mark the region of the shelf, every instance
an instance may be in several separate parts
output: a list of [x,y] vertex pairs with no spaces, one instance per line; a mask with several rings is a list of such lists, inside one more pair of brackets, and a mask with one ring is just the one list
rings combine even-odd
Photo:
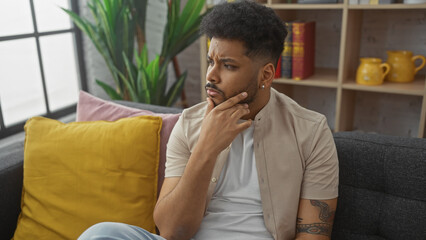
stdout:
[[274,80],[274,83],[285,84],[293,85],[310,86],[318,87],[337,88],[338,84],[337,83],[337,69],[316,68],[318,69],[315,69],[315,74],[310,77],[306,79],[298,80],[279,78]]
[[313,9],[317,10],[320,9],[342,9],[344,8],[344,4],[266,4],[264,5],[273,9],[279,10],[294,9],[304,10]]
[[416,78],[412,83],[399,83],[385,82],[381,85],[375,86],[371,86],[361,85],[354,82],[347,82],[343,84],[342,88],[345,89],[361,91],[377,92],[382,93],[386,93],[406,95],[423,96],[425,93],[425,83],[424,76]]
[[395,3],[397,4],[382,4],[376,5],[360,4],[348,5],[348,8],[351,9],[374,10],[377,9],[393,9],[397,10],[406,9],[426,9],[426,4],[405,4],[399,3],[401,4]]

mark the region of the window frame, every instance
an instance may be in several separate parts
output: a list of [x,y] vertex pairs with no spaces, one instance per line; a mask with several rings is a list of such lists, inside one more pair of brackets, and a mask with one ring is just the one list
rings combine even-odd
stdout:
[[[72,113],[76,112],[76,104],[73,104],[55,111],[51,111],[49,104],[45,77],[40,44],[40,37],[68,33],[74,33],[74,43],[77,65],[77,72],[79,88],[84,91],[88,90],[83,48],[83,44],[82,40],[83,38],[81,30],[70,20],[72,24],[70,29],[57,30],[55,31],[39,32],[37,26],[35,9],[33,0],[28,0],[30,5],[31,15],[34,31],[33,33],[12,35],[0,37],[0,41],[19,40],[17,39],[35,38],[40,71],[42,82],[44,98],[46,109],[46,114],[41,115],[48,118],[57,119]],[[23,121],[6,127],[4,123],[2,108],[0,103],[0,139],[22,132],[26,121]],[[80,15],[79,5],[78,1],[68,0],[72,11],[79,15]]]

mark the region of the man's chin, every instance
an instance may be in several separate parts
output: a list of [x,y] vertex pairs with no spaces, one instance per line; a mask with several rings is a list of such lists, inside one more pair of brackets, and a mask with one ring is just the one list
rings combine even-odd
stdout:
[[213,97],[209,97],[213,102],[214,103],[214,107],[215,107],[226,101],[227,100],[220,99]]
[[223,102],[225,101],[221,101],[219,100],[214,98],[210,98],[213,102],[214,103],[214,107],[216,107],[217,106]]

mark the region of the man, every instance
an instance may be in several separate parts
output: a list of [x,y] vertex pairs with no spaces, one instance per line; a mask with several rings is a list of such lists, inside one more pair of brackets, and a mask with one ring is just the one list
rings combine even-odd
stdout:
[[[176,125],[169,140],[167,153],[166,176],[154,213],[154,218],[162,237],[148,233],[142,229],[130,225],[108,223],[101,226],[95,226],[93,232],[106,231],[116,239],[213,239],[329,239],[337,202],[338,168],[336,149],[324,116],[301,107],[291,99],[271,88],[277,62],[282,50],[286,31],[281,19],[270,9],[250,1],[217,5],[203,20],[201,29],[211,40],[208,56],[208,69],[206,79],[207,101],[185,110]],[[89,239],[84,233],[81,239]]]

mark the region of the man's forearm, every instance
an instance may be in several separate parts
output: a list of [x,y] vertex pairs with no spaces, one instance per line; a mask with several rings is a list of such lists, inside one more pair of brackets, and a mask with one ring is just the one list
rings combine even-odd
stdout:
[[201,147],[196,147],[190,157],[184,173],[177,184],[175,188],[158,202],[154,212],[154,218],[162,236],[168,239],[188,239],[194,235],[198,229],[204,215],[207,192],[215,163],[218,154],[214,153],[209,153]]

